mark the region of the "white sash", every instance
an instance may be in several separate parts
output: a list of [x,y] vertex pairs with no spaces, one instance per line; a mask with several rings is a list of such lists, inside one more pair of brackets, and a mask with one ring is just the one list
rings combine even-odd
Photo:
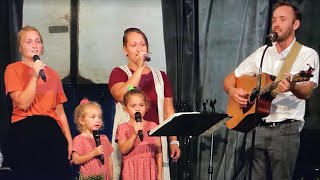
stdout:
[[[122,104],[118,102],[117,104],[116,102],[116,110],[114,120],[113,130],[112,137],[112,145],[114,149],[114,151],[111,156],[113,161],[113,163],[114,179],[118,180],[120,176],[121,170],[122,156],[117,144],[115,141],[115,139],[117,128],[119,124],[127,122],[130,118],[128,114],[123,109],[123,108]],[[150,66],[154,80],[156,92],[157,94],[159,123],[163,123],[164,119],[163,118],[164,96],[164,84],[162,76],[160,71],[151,67]],[[162,174],[163,180],[170,180],[169,158],[168,153],[167,137],[161,137],[162,146],[163,160],[163,176]],[[119,66],[119,68],[123,70],[127,75],[129,80],[129,78],[133,75],[127,65],[123,65],[125,66]]]

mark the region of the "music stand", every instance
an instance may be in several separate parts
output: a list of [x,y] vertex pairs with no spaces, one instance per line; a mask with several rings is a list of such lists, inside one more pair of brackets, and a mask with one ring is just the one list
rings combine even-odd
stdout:
[[227,114],[211,113],[213,114],[201,114],[198,112],[183,112],[181,113],[175,113],[161,124],[151,130],[149,133],[150,136],[195,136],[211,134],[212,132],[218,128],[218,125],[222,124],[228,120],[229,118]]
[[[201,114],[198,112],[183,112],[181,113],[175,113],[161,124],[156,127],[149,132],[149,136],[196,136],[209,135],[213,136],[213,132],[224,124],[229,118],[227,114],[212,113],[210,114]],[[213,169],[212,165],[213,153],[213,142],[211,142],[210,157],[209,168],[208,166],[209,179],[212,179]]]

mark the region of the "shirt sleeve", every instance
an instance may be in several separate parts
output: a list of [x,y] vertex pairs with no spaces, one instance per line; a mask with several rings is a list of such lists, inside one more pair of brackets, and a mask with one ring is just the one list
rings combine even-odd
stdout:
[[[254,76],[252,75],[258,74],[260,63],[260,61],[263,49],[265,49],[265,46],[262,46],[249,56],[242,62],[240,64],[235,70],[235,76],[239,78],[240,76],[245,75]],[[258,59],[260,60],[257,60]]]
[[155,122],[149,122],[152,124],[150,125],[151,129],[152,129],[158,126]]
[[[311,81],[315,83],[315,87],[314,88],[318,87],[319,75],[319,56],[317,52],[314,49],[308,48],[309,51],[308,54],[304,60],[303,58],[302,64],[299,66],[303,69],[301,70],[305,70],[309,69],[309,66],[313,68],[315,68],[314,69],[312,73],[313,76],[311,77],[309,81]],[[302,81],[301,83],[303,83]]]
[[113,69],[110,75],[109,80],[108,87],[109,85],[109,91],[112,87],[112,86],[120,82],[126,82],[128,80],[128,76],[127,75],[123,70],[118,67],[117,67]]
[[115,141],[118,143],[119,139],[120,140],[126,141],[127,139],[126,135],[125,134],[126,130],[124,124],[120,124],[119,126],[118,124],[116,135]]
[[80,156],[82,154],[81,147],[81,140],[77,135],[73,140],[73,144],[72,149],[73,147],[72,151],[78,153]]
[[24,88],[21,80],[18,74],[12,65],[8,65],[5,71],[5,77],[4,75],[5,82],[6,94],[10,93],[11,92],[18,91],[22,91]]

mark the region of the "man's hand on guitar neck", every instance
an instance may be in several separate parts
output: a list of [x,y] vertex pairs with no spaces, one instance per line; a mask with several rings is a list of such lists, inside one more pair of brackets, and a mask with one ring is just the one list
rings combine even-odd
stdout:
[[[285,78],[278,83],[277,90],[281,93],[287,92],[290,91],[298,98],[301,99],[308,99],[312,95],[314,87],[315,87],[315,83],[311,81],[307,81],[301,82],[298,84],[295,82],[290,82]],[[291,76],[291,74],[285,73],[286,78],[287,77]]]
[[[278,83],[277,90],[281,93],[287,92],[292,90],[294,87],[296,83],[291,83],[285,78],[283,79]],[[286,78],[287,77],[291,76],[291,74],[285,73]]]
[[248,102],[248,98],[250,94],[247,92],[242,88],[229,88],[229,97],[233,98],[241,107],[246,107]]

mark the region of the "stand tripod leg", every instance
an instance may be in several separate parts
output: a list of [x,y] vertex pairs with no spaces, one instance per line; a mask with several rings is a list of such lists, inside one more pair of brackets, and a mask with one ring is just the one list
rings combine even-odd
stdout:
[[188,180],[191,180],[192,178],[192,173],[191,164],[192,148],[191,139],[192,141],[192,136],[188,136],[187,139],[188,156],[187,165],[187,174]]
[[[202,136],[200,136],[196,139],[198,139],[197,145],[198,145],[197,149],[198,155],[197,160],[198,158],[200,162],[202,159],[201,144],[203,139]],[[197,177],[201,177],[201,164],[199,161],[197,169],[198,171],[197,173]]]
[[212,132],[211,137],[210,153],[209,163],[208,172],[208,176],[209,178],[207,179],[212,180],[213,178],[213,158],[214,142],[214,136]]
[[182,167],[184,168],[181,168],[182,177],[180,177],[180,179],[185,180],[191,180],[192,178],[193,173],[191,167],[191,157],[193,153],[192,152],[192,143],[191,145],[192,136],[185,136],[187,137],[183,137],[183,144],[181,152],[183,152],[181,156],[182,157],[180,163],[182,163]]

